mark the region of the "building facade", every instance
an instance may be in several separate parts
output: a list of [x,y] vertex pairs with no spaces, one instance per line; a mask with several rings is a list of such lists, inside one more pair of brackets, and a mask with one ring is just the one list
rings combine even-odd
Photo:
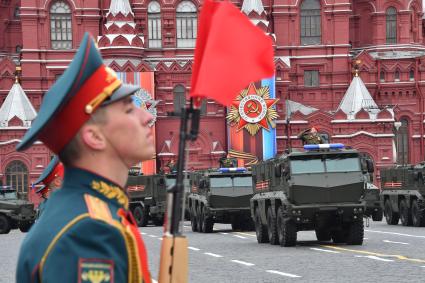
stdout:
[[[417,0],[380,1],[314,0],[239,0],[233,2],[258,26],[273,39],[275,51],[275,91],[278,101],[275,106],[279,116],[276,121],[276,144],[278,154],[289,148],[302,147],[297,135],[302,131],[314,125],[325,139],[331,142],[341,142],[360,150],[372,158],[378,169],[398,163],[416,163],[425,159],[424,137],[425,46],[423,38],[423,13],[422,2]],[[93,34],[107,64],[127,81],[141,83],[137,79],[148,73],[152,74],[149,106],[155,106],[156,122],[156,155],[155,166],[158,171],[177,158],[179,119],[168,114],[188,103],[199,12],[203,1],[195,0],[170,1],[108,0],[0,0],[0,174],[0,182],[4,185],[13,185],[24,195],[34,199],[29,187],[49,162],[51,153],[40,143],[24,152],[16,152],[14,148],[30,125],[33,118],[31,107],[37,112],[44,94],[67,67],[86,31]],[[228,134],[230,126],[226,119],[227,109],[208,99],[202,106],[202,116],[199,139],[189,144],[189,157],[188,168],[216,167],[220,158],[231,150]]]

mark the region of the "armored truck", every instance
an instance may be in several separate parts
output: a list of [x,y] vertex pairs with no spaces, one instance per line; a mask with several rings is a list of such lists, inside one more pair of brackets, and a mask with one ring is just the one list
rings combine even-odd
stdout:
[[253,194],[252,189],[252,180],[251,173],[244,168],[220,168],[208,170],[191,172],[189,176],[191,189],[188,199],[188,206],[190,214],[191,225],[194,232],[211,233],[213,230],[214,223],[224,223],[231,224],[233,230],[251,230],[253,227],[253,223],[250,217],[249,201]]
[[[185,171],[184,173],[184,177],[183,181],[184,189],[184,216],[185,220],[190,220],[189,210],[188,203],[188,196],[190,192],[190,189],[188,175]],[[176,172],[172,172],[168,174],[166,174],[166,184],[167,188],[168,188],[175,185],[177,177],[177,173]]]
[[412,226],[421,227],[425,226],[425,203],[424,199],[425,193],[425,162],[422,162],[416,165],[405,165],[381,169],[381,204],[384,208],[384,213],[387,224],[392,225],[397,225],[400,219],[402,225],[407,226]]
[[373,163],[369,160],[363,159],[358,151],[353,149],[345,149],[343,144],[304,145],[304,151],[292,152],[259,163],[252,168],[252,174],[254,195],[250,202],[251,214],[254,221],[258,244],[269,242],[274,245],[278,244],[287,247],[296,245],[298,231],[309,230],[315,230],[318,241],[328,241],[332,240],[336,243],[345,243],[355,245],[362,245],[364,236],[363,215],[366,203],[362,199],[365,189],[366,180],[365,175],[373,172]]
[[165,175],[159,174],[147,175],[129,176],[127,183],[127,191],[130,201],[129,206],[139,227],[145,227],[151,219],[154,225],[159,226],[163,224],[166,204],[165,205],[166,197],[166,179]]
[[33,204],[25,200],[18,199],[16,191],[12,188],[8,186],[2,186],[0,189],[0,234],[5,234],[9,233],[11,229],[15,229],[19,228],[23,232],[28,232],[30,228],[35,221],[36,216],[36,212]]

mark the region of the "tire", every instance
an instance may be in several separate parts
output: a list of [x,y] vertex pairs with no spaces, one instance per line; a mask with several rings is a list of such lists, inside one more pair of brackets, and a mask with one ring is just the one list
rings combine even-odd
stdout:
[[393,211],[391,205],[390,201],[388,198],[385,202],[384,209],[386,221],[388,225],[397,225],[399,220],[399,215],[398,213]]
[[133,215],[135,219],[138,226],[139,227],[146,227],[148,223],[148,218],[147,209],[146,207],[144,208],[140,206],[136,206],[133,210]]
[[411,209],[412,221],[412,225],[416,227],[421,227],[425,226],[425,220],[423,212],[421,211],[417,202],[417,200],[413,200],[412,203]]
[[363,219],[359,220],[361,221],[356,221],[350,224],[349,227],[347,238],[347,241],[346,241],[348,245],[361,245],[363,244],[364,232],[364,228]]
[[202,233],[202,229],[201,231],[203,218],[202,211],[202,206],[199,204],[196,211],[197,215],[196,220],[197,218],[197,231]]
[[8,234],[10,232],[11,228],[11,224],[8,217],[2,214],[0,214],[0,234]]
[[345,243],[347,240],[347,236],[345,232],[345,230],[341,229],[343,230],[335,230],[331,232],[331,237],[333,242],[337,244],[341,243]]
[[276,216],[274,215],[272,207],[269,207],[267,211],[267,228],[269,243],[272,245],[278,245],[279,243],[278,235],[277,231],[277,227]]
[[318,241],[330,241],[331,239],[331,235],[330,231],[324,228],[319,228],[315,230],[316,236]]
[[377,211],[373,211],[372,214],[372,220],[374,221],[378,221],[378,222],[382,221],[383,217],[383,213],[382,209],[379,208]]
[[269,241],[268,237],[267,228],[266,226],[262,224],[261,220],[260,211],[258,207],[255,211],[255,222],[254,220],[256,235],[258,244],[259,243],[266,243]]
[[210,233],[213,231],[213,227],[214,223],[211,218],[211,217],[207,215],[205,206],[204,208],[203,206],[202,211],[202,224],[201,231],[204,233]]
[[21,222],[18,227],[21,232],[25,233],[29,231],[33,224],[33,222]]
[[401,224],[404,226],[411,226],[412,224],[412,217],[410,209],[408,208],[406,200],[401,200],[400,203],[399,207],[400,217]]
[[197,219],[196,211],[196,207],[193,206],[190,211],[190,215],[191,223],[192,232],[198,232]]
[[295,246],[296,245],[297,237],[297,230],[295,225],[291,220],[287,219],[285,219],[284,214],[282,207],[279,207],[277,215],[277,223],[278,237],[280,246],[287,247]]

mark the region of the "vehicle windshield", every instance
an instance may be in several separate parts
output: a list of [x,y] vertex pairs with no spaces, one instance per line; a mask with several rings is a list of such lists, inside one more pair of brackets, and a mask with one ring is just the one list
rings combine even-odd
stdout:
[[0,200],[4,200],[17,199],[16,194],[16,192],[14,191],[7,190],[9,191],[0,191]]
[[234,177],[234,186],[237,187],[252,187],[252,178],[251,176],[247,176],[245,177]]
[[210,178],[210,187],[212,188],[216,187],[217,188],[230,187],[231,189],[232,185],[232,179],[229,177],[217,177],[215,178]]
[[176,179],[174,178],[166,178],[166,186],[168,187],[174,185],[176,183]]
[[315,173],[319,173],[346,172],[355,172],[361,170],[360,165],[360,161],[359,157],[355,154],[347,155],[349,154],[343,154],[339,155],[326,155],[308,156],[309,159],[305,159],[305,156],[301,157],[296,157],[290,160],[291,172],[293,174]]

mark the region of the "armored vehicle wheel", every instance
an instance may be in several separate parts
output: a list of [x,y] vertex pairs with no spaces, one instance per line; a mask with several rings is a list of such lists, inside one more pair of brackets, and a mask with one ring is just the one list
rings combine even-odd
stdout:
[[319,228],[315,230],[316,236],[318,241],[330,241],[331,239],[331,234],[329,230],[325,228]]
[[255,211],[255,226],[257,241],[259,243],[267,243],[269,239],[268,238],[267,229],[266,225],[263,225],[261,221],[260,210],[258,207]]
[[269,207],[267,211],[267,225],[268,237],[270,244],[275,245],[279,244],[279,239],[277,233],[277,228],[276,217],[273,212],[272,207]]
[[20,231],[25,233],[29,231],[33,224],[33,222],[23,222],[19,223],[19,227],[18,225]]
[[375,221],[382,221],[383,217],[383,213],[382,209],[378,209],[377,211],[373,211],[372,214],[372,220]]
[[198,230],[197,221],[196,208],[194,207],[192,207],[190,212],[191,226],[193,232],[197,232]]
[[202,209],[202,225],[200,230],[205,233],[210,233],[213,231],[213,227],[214,223],[211,218],[211,217],[207,215],[206,209],[204,206]]
[[287,247],[294,246],[296,245],[297,235],[297,230],[295,225],[291,220],[287,219],[284,218],[284,213],[282,207],[279,207],[277,217],[277,226],[279,242],[281,246]]
[[10,232],[11,228],[11,224],[8,218],[4,215],[0,214],[0,234],[8,234]]
[[331,237],[334,243],[345,243],[347,238],[347,236],[344,230],[335,230],[331,232]]
[[147,210],[140,206],[136,206],[133,210],[133,215],[135,219],[138,226],[141,227],[145,227],[148,223],[148,219],[146,211]]
[[391,205],[390,200],[386,199],[384,207],[385,211],[385,215],[386,221],[388,225],[397,225],[399,220],[399,215],[398,213],[393,211]]
[[352,245],[362,245],[364,236],[364,227],[363,220],[361,217],[360,221],[356,221],[350,224],[347,237],[347,244]]
[[202,221],[203,223],[202,208],[200,203],[197,208],[196,212],[197,218],[196,216],[197,224],[197,230],[198,232],[202,232]]
[[412,216],[409,208],[408,208],[406,200],[401,200],[400,203],[399,208],[401,224],[404,226],[411,226],[412,224]]
[[413,200],[411,209],[412,215],[412,222],[413,226],[417,227],[421,227],[425,226],[425,219],[423,213],[419,208],[417,201],[418,200]]

